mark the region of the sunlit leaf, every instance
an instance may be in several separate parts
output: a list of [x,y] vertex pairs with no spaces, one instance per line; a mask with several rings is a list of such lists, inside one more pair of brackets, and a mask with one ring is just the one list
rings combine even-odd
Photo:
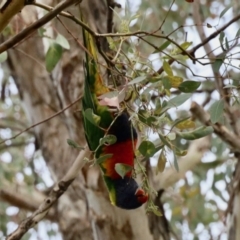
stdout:
[[192,42],[185,42],[180,45],[183,49],[187,50],[185,49],[188,49],[192,44]]
[[175,140],[176,138],[176,133],[174,132],[170,132],[167,136],[167,138],[171,141]]
[[174,126],[177,128],[181,130],[192,128],[195,128],[195,122],[188,118],[188,119],[179,120],[179,122]]
[[192,42],[185,42],[181,44],[180,43],[181,48],[183,48],[181,49],[179,48],[178,48],[174,51],[173,52],[174,55],[179,54],[183,53],[182,52],[182,49],[184,49],[185,50],[187,50],[192,44]]
[[116,164],[115,165],[115,169],[118,174],[123,178],[124,178],[124,177],[128,172],[132,171],[132,166],[128,165],[129,164],[118,163]]
[[166,72],[168,76],[173,76],[173,72],[171,67],[167,61],[164,61],[163,64],[163,68],[165,72]]
[[172,87],[174,88],[178,88],[181,83],[183,82],[183,78],[176,76],[168,76],[169,82],[170,82]]
[[224,100],[222,99],[219,100],[213,103],[209,110],[210,116],[210,120],[211,118],[212,123],[214,123],[218,122],[221,117],[222,117],[224,109]]

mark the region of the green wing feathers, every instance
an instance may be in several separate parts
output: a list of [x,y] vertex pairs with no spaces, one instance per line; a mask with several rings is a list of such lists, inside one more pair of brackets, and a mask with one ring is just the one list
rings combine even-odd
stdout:
[[[113,118],[107,107],[108,106],[103,106],[99,104],[98,97],[106,93],[110,90],[104,85],[98,68],[97,61],[97,54],[95,44],[93,38],[87,31],[83,30],[84,45],[86,48],[85,76],[85,81],[84,94],[82,102],[83,110],[83,115],[85,132],[88,144],[91,150],[95,150],[98,147],[100,138],[104,136],[104,129],[108,127],[112,123]],[[92,123],[87,117],[85,113],[86,109],[92,109],[93,113],[94,114],[100,117],[100,121],[99,126]]]

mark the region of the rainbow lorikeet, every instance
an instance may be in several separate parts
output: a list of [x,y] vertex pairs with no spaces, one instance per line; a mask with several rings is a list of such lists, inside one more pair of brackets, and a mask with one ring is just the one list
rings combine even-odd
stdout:
[[[124,209],[134,209],[139,207],[148,200],[148,194],[142,189],[138,185],[132,175],[134,164],[134,152],[137,141],[137,133],[132,125],[127,112],[125,111],[119,112],[117,108],[114,110],[105,104],[101,104],[99,97],[109,92],[110,90],[103,83],[97,64],[97,53],[94,41],[92,36],[84,30],[83,31],[84,45],[86,49],[85,80],[84,95],[82,101],[82,110],[85,134],[88,145],[91,151],[95,151],[95,158],[98,159],[104,157],[105,159],[98,162],[101,168],[105,182],[109,192],[109,196],[112,204]],[[129,169],[124,176],[120,176],[116,170],[116,164],[122,164],[129,167]],[[100,144],[101,139],[107,136],[112,136],[113,135],[117,138],[113,144]]]

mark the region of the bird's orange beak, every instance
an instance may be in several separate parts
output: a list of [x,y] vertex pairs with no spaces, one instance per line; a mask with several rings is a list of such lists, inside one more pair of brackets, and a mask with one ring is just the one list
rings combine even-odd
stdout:
[[144,193],[146,192],[143,190],[144,189],[138,188],[135,194],[136,195],[139,202],[143,204],[146,202],[147,202],[148,198],[148,193]]

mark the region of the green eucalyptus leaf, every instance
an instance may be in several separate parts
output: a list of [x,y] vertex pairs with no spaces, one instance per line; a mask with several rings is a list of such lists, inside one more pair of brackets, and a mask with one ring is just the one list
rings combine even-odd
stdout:
[[193,95],[190,93],[183,93],[185,94],[181,94],[173,98],[168,101],[167,107],[171,108],[172,107],[177,107],[181,105],[191,97]]
[[172,147],[170,143],[167,138],[163,135],[159,133],[159,135],[158,133],[159,137],[163,144],[167,146],[171,149]]
[[60,45],[64,48],[68,50],[70,49],[70,46],[68,41],[63,35],[59,34],[58,34],[56,39],[55,42]]
[[101,156],[97,159],[96,160],[96,164],[100,164],[107,160],[108,159],[109,159],[114,155],[112,154],[106,154]]
[[79,150],[84,150],[84,147],[79,146],[76,142],[70,139],[67,139],[67,141],[68,145],[74,148],[81,149]]
[[214,63],[213,64],[213,70],[216,74],[218,72],[220,68],[224,61],[223,59],[216,59]]
[[218,122],[221,117],[222,117],[224,109],[224,100],[222,99],[219,100],[213,103],[209,110],[210,116],[210,120],[211,118],[212,123],[214,123]]
[[169,40],[165,41],[159,48],[158,46],[158,50],[157,48],[153,53],[157,53],[162,51],[168,47],[171,43],[171,41],[167,41]]
[[174,166],[177,172],[179,172],[179,167],[177,158],[175,154],[174,155]]
[[200,127],[192,131],[188,132],[178,132],[178,135],[184,139],[189,140],[193,140],[201,138],[210,134],[213,132],[213,128],[210,126],[207,127],[203,126],[201,127]]
[[54,69],[56,65],[59,61],[61,59],[63,50],[61,45],[60,45],[56,43],[51,43],[46,54],[45,63],[47,71],[50,72]]
[[162,85],[163,83],[164,88],[169,90],[172,86],[172,85],[168,77],[164,77],[162,80]]
[[160,155],[159,156],[157,166],[157,170],[158,172],[162,172],[164,171],[167,160],[165,155],[164,152],[165,151],[161,151]]
[[115,135],[109,135],[111,134],[107,135],[100,139],[100,145],[111,145],[115,143],[116,143],[117,139]]
[[146,74],[145,76],[141,76],[134,79],[127,84],[130,85],[131,85],[139,83],[143,81],[147,78]]
[[155,146],[152,142],[148,141],[143,141],[140,145],[138,149],[141,154],[145,157],[152,157],[157,151],[156,147]]
[[173,76],[173,72],[171,67],[167,61],[164,61],[163,64],[163,68],[167,75],[172,76]]
[[131,171],[132,171],[133,167],[127,164],[120,163],[116,163],[118,164],[115,164],[115,169],[118,174],[123,178],[125,177],[125,175]]
[[178,88],[181,92],[190,93],[195,91],[201,84],[200,82],[192,81],[188,80],[190,81],[185,81],[181,83],[178,87]]
[[1,53],[0,56],[0,63],[4,62],[5,61],[6,61],[8,56],[7,51],[5,51]]
[[233,6],[231,5],[227,7],[220,13],[219,18],[223,17],[228,10]]

